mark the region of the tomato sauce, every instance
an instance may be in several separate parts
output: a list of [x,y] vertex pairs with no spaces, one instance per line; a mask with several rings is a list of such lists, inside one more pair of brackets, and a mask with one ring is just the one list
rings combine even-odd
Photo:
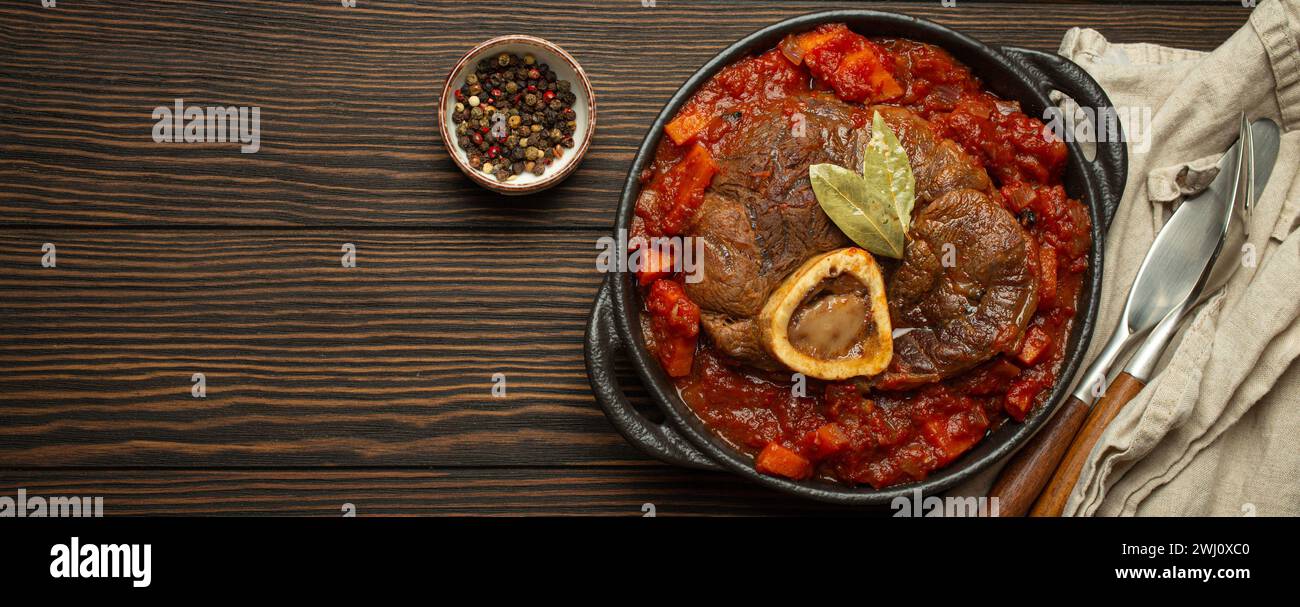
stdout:
[[798,94],[836,94],[847,101],[901,105],[926,118],[940,135],[952,139],[983,164],[999,188],[995,196],[1033,236],[1039,248],[1039,303],[1015,355],[1001,355],[957,377],[908,391],[871,390],[855,382],[824,382],[810,378],[797,387],[788,373],[768,373],[731,361],[698,336],[699,309],[686,297],[677,274],[643,280],[647,341],[686,402],[711,429],[740,450],[756,455],[756,467],[764,473],[798,479],[815,476],[879,488],[922,479],[957,459],[1009,418],[1019,421],[1042,402],[1061,368],[1091,248],[1089,216],[1082,204],[1066,196],[1061,181],[1067,147],[1047,132],[1042,122],[1021,112],[1016,103],[994,97],[967,69],[939,47],[900,39],[865,39],[839,26],[824,26],[805,35],[788,38],[780,47],[724,68],[689,100],[667,128],[651,167],[641,175],[643,187],[633,223],[632,236],[676,235],[686,226],[717,166],[706,156],[726,152],[729,134],[743,128],[748,110]]

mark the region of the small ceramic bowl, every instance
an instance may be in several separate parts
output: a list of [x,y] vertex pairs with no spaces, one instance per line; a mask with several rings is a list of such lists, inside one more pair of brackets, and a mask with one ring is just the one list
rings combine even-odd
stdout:
[[[586,73],[574,58],[558,46],[541,38],[523,35],[508,35],[490,39],[476,46],[463,56],[449,74],[441,95],[438,117],[440,132],[448,153],[461,171],[483,187],[509,195],[521,195],[542,191],[562,181],[574,171],[585,155],[595,128],[596,110],[594,93]],[[545,63],[555,72],[558,79],[569,81],[576,96],[573,107],[577,124],[573,136],[575,144],[573,148],[569,148],[539,176],[526,172],[503,181],[470,166],[469,153],[458,145],[452,116],[456,102],[454,95],[481,59],[498,56],[502,52],[520,55],[532,54],[539,63]]]

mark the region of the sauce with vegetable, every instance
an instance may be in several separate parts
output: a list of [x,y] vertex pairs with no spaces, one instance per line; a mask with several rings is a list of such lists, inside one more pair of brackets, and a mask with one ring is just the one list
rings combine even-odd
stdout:
[[[645,304],[642,324],[649,346],[690,407],[715,432],[740,450],[753,454],[759,472],[794,479],[817,477],[879,488],[919,480],[956,460],[1009,418],[1020,421],[1045,398],[1062,365],[1091,247],[1089,217],[1082,203],[1067,197],[1061,182],[1067,147],[1048,133],[1042,122],[1021,112],[1017,103],[995,97],[967,69],[939,47],[902,39],[866,38],[837,23],[786,38],[776,49],[730,64],[702,86],[667,125],[652,166],[641,175],[642,187],[631,236],[673,236],[683,234],[699,214],[710,184],[724,167],[718,162],[743,144],[743,134],[797,96],[821,96],[861,106],[899,106],[921,116],[938,137],[951,140],[986,170],[993,183],[989,196],[1012,214],[1029,236],[1038,288],[1036,306],[1014,347],[951,377],[905,389],[894,389],[868,377],[842,381],[792,378],[788,370],[761,368],[730,358],[700,330],[701,310],[683,288],[683,276],[669,272],[671,260],[657,259],[638,276]],[[870,125],[870,112],[855,112],[852,126]],[[880,262],[891,273],[896,261]]]

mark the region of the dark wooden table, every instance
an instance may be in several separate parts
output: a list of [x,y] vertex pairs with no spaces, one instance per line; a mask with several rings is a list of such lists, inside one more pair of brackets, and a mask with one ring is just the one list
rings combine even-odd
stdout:
[[[104,495],[106,514],[287,514],[339,516],[346,502],[360,514],[639,514],[648,502],[661,514],[755,514],[827,511],[720,474],[681,470],[651,461],[623,442],[596,408],[587,383],[580,343],[592,298],[601,279],[594,266],[596,240],[609,231],[620,187],[634,151],[664,102],[695,69],[730,42],[781,18],[835,6],[884,8],[936,20],[989,42],[1053,51],[1069,26],[1094,27],[1111,38],[1211,50],[1245,22],[1249,13],[1239,2],[1062,4],[901,2],[877,3],[618,1],[517,2],[489,7],[463,2],[355,0],[208,2],[58,0],[53,8],[28,0],[0,4],[0,495]],[[601,103],[598,133],[582,168],[562,186],[530,198],[503,198],[477,188],[451,165],[436,134],[435,101],[450,65],[472,44],[503,32],[537,34],[568,48],[589,71]],[[261,150],[241,155],[236,144],[155,144],[151,110],[179,98],[193,104],[261,107]],[[340,264],[343,243],[356,245],[357,268]],[[506,398],[491,395],[493,374],[506,374]],[[191,394],[195,372],[206,377],[206,398]],[[55,267],[42,265],[44,244],[55,245]],[[644,396],[625,372],[633,398]]]

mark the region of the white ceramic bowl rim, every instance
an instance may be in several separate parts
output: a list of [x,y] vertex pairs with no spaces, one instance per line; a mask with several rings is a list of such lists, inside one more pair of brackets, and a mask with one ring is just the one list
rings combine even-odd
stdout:
[[[476,182],[490,189],[509,194],[519,194],[536,192],[557,184],[572,173],[585,155],[595,128],[595,97],[588,78],[578,62],[559,46],[540,38],[524,35],[506,35],[487,40],[474,47],[461,58],[446,81],[440,100],[440,128],[447,151],[458,167]],[[575,145],[568,150],[540,176],[525,172],[507,181],[501,181],[469,166],[469,153],[458,145],[454,132],[455,124],[451,119],[454,108],[453,93],[464,84],[464,77],[485,56],[498,52],[528,53],[538,56],[538,63],[546,63],[557,75],[557,79],[570,81],[577,98],[574,104],[577,126],[574,133]]]

